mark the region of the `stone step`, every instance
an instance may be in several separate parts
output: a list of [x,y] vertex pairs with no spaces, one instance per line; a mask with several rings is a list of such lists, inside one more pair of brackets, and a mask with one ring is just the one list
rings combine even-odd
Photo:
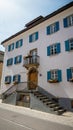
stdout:
[[54,103],[52,104],[47,105],[51,108],[53,108],[58,106],[60,105]]
[[40,95],[35,95],[40,98],[44,97],[46,96]]
[[66,109],[59,109],[61,110],[56,110],[55,113],[59,115],[64,114],[62,113],[66,112]]
[[53,104],[53,102],[49,101],[44,102],[44,104],[48,106],[50,105],[48,104]]
[[48,98],[45,96],[38,98],[43,101],[44,100]]
[[46,98],[42,100],[44,101],[42,102],[51,101],[50,99]]
[[63,109],[62,107],[58,106],[57,106],[53,108],[54,111],[58,110]]

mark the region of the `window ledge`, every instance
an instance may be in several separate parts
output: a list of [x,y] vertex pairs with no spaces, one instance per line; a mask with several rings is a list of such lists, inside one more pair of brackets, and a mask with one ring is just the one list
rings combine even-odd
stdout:
[[14,81],[13,84],[18,84],[18,81]]
[[47,81],[50,83],[57,83],[58,81],[59,80],[55,80],[51,79]]
[[72,78],[68,81],[73,82],[73,78]]
[[5,82],[5,84],[10,84],[10,82]]

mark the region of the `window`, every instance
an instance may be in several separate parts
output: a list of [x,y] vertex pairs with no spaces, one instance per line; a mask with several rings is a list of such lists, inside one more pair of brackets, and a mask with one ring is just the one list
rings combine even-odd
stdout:
[[61,51],[60,43],[56,43],[56,44],[51,45],[47,47],[47,56],[48,56],[60,53]]
[[21,80],[21,76],[19,75],[14,75],[13,78],[13,82],[15,83],[19,83]]
[[20,39],[20,40],[16,42],[16,48],[17,48],[21,47],[23,43],[23,39]]
[[73,82],[73,67],[69,68],[67,70],[67,81]]
[[69,51],[73,50],[73,38],[66,40],[65,43],[65,51]]
[[14,43],[12,43],[12,44],[8,46],[8,51],[12,51],[14,48]]
[[30,43],[35,41],[38,40],[38,32],[36,32],[32,34],[29,36],[29,41]]
[[7,66],[9,66],[13,64],[13,58],[11,58],[7,60]]
[[18,55],[20,56],[16,56],[14,62],[14,64],[17,64],[22,62],[22,55]]
[[47,35],[49,35],[58,31],[59,29],[59,22],[56,22],[52,24],[47,27]]
[[51,83],[59,82],[62,81],[62,76],[61,72],[62,74],[61,70],[51,70],[47,72],[47,81]]
[[65,27],[73,26],[73,14],[63,19],[64,28]]
[[11,82],[11,76],[6,76],[5,79],[5,84],[10,84]]

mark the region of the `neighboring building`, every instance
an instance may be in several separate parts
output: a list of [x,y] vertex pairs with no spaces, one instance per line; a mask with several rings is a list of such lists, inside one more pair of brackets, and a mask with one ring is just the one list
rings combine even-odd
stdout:
[[[5,48],[4,64],[3,69],[2,82],[1,87],[3,92],[5,91],[18,82],[22,82],[23,82],[21,85],[21,83],[20,84],[20,89],[22,85],[25,82],[28,82],[29,91],[30,90],[36,89],[36,85],[37,87],[37,91],[39,85],[43,91],[44,88],[44,92],[48,92],[48,95],[52,95],[56,97],[56,99],[58,99],[59,104],[63,106],[69,110],[73,111],[73,2],[72,2],[61,8],[47,16],[46,17],[40,16],[32,21],[26,24],[26,28],[22,30],[14,35],[10,37],[1,43]],[[28,100],[30,98],[29,97],[27,93],[25,94]],[[29,84],[29,82],[30,81],[33,83]],[[31,85],[34,84],[36,84],[35,85]]]
[[0,86],[1,88],[1,83],[2,71],[3,65],[4,53],[3,51],[0,51]]

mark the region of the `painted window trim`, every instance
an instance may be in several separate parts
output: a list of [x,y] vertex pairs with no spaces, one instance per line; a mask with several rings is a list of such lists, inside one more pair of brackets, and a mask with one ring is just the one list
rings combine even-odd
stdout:
[[[53,56],[58,54],[61,53],[61,44],[59,43],[54,43],[56,44],[49,45],[47,48],[47,56]],[[54,48],[53,51],[55,51],[55,48],[54,47],[56,46],[56,53],[52,52],[54,53],[51,53],[51,48]]]
[[[58,21],[54,22],[54,23],[49,25],[49,27],[48,25],[46,29],[47,31],[47,35],[50,35],[55,33],[59,31],[60,30],[60,26],[59,21]],[[53,27],[54,24],[54,31],[53,32],[51,31]]]

